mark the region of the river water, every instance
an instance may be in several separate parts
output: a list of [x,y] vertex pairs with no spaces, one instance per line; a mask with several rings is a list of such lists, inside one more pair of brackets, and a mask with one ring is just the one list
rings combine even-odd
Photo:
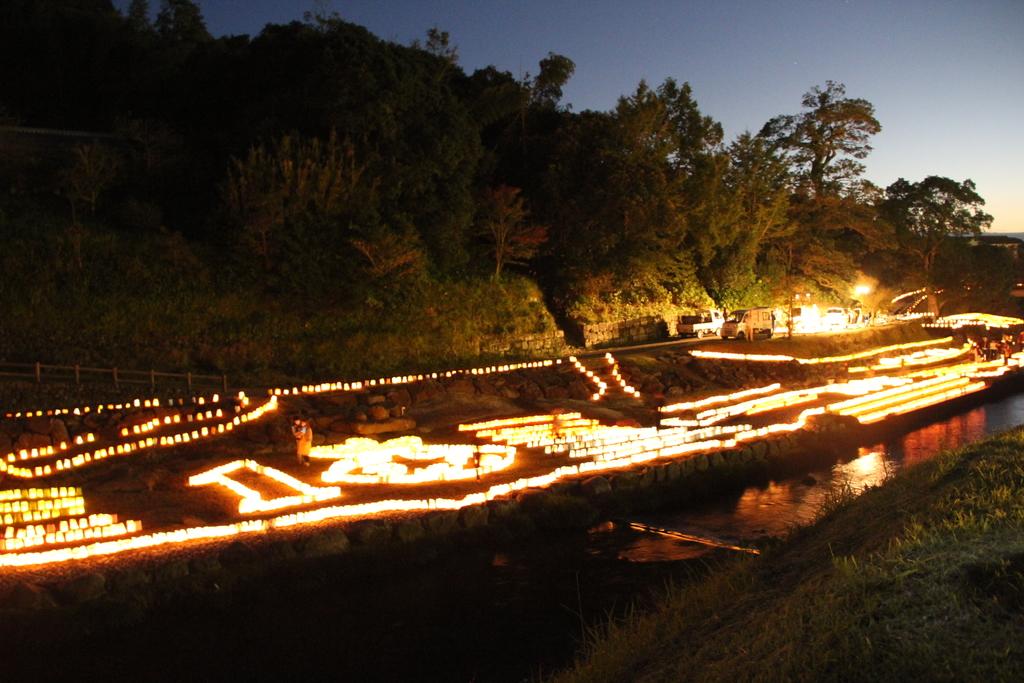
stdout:
[[734,496],[722,497],[680,512],[641,519],[653,525],[686,530],[700,535],[719,536],[734,540],[755,540],[759,537],[784,535],[792,526],[812,522],[832,486],[848,485],[856,491],[879,484],[892,472],[930,459],[939,452],[968,444],[1024,423],[1024,395],[1013,395],[901,434],[895,434],[881,442],[862,445],[850,458],[825,469],[814,470],[764,485],[748,487]]
[[[550,537],[537,533],[526,542],[510,542],[445,552],[438,557],[399,562],[355,575],[296,576],[219,599],[205,597],[156,613],[141,624],[100,632],[63,652],[59,668],[85,678],[110,672],[112,663],[125,674],[146,679],[263,679],[271,677],[373,681],[519,681],[539,678],[569,664],[588,630],[636,604],[643,608],[669,582],[684,582],[705,574],[730,553],[604,522],[589,531]],[[743,542],[780,534],[813,518],[830,485],[842,482],[858,489],[881,482],[890,471],[929,459],[942,450],[960,446],[1024,422],[1024,394],[1005,398],[863,447],[833,466],[750,487],[682,511],[639,518],[652,525]]]

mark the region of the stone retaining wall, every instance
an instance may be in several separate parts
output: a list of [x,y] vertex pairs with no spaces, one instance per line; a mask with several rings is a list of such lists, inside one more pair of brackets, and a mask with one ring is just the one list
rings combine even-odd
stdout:
[[677,335],[679,312],[658,316],[647,316],[621,321],[590,324],[577,323],[575,331],[586,349],[602,345],[615,345],[662,340]]
[[668,334],[661,317],[648,316],[624,321],[584,325],[582,331],[585,347],[591,347],[604,344],[620,344],[664,338]]
[[555,356],[562,355],[566,350],[565,333],[559,330],[552,333],[546,333],[513,337],[494,337],[482,340],[479,349],[479,355],[484,356],[536,357],[543,356]]

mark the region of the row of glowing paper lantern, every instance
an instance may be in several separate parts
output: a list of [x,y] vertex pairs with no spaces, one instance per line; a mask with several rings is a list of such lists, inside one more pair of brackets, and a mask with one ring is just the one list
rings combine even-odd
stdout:
[[[215,484],[225,487],[240,497],[239,512],[243,514],[260,513],[335,499],[342,495],[339,487],[319,487],[313,486],[275,468],[264,466],[252,460],[236,460],[189,477],[188,486],[201,486]],[[293,495],[266,499],[257,491],[228,476],[241,470],[245,470],[270,479],[277,483],[297,492]]]
[[[379,513],[436,509],[456,509],[506,495],[522,489],[547,486],[565,477],[616,468],[633,463],[720,447],[731,447],[736,440],[711,440],[666,448],[664,444],[657,450],[602,462],[596,461],[560,467],[548,474],[492,486],[483,493],[471,494],[459,499],[390,500],[347,506],[339,506],[294,513],[266,520],[256,520],[212,527],[197,527],[106,541],[81,546],[0,556],[0,566],[18,566],[58,562],[195,540],[225,537],[335,518],[353,517]],[[271,468],[263,468],[255,463],[243,461],[197,475],[189,482],[196,486],[205,483],[221,483],[243,498],[239,506],[240,512],[258,512],[308,504],[325,500],[336,492],[320,487],[312,487]],[[258,493],[228,478],[227,471],[246,467],[298,489],[306,487],[301,495],[264,501]]]
[[563,439],[559,446],[566,449],[569,457],[574,460],[586,459],[594,462],[632,464],[634,456],[644,456],[650,453],[657,453],[659,458],[696,450],[706,450],[709,443],[721,443],[721,437],[734,438],[750,429],[750,425],[730,425],[694,430],[683,428],[658,429],[652,428],[633,429],[633,434],[629,434],[629,428],[610,428]]
[[346,382],[340,381],[294,386],[290,388],[276,388],[269,390],[269,394],[277,396],[304,395],[337,392],[360,391],[367,388],[382,386],[410,384],[430,379],[449,378],[466,375],[486,375],[526,369],[533,369],[551,367],[562,363],[561,359],[551,359],[489,366],[477,368],[454,370],[422,374],[414,374]]
[[0,521],[3,527],[0,533],[0,552],[11,552],[47,545],[60,545],[133,534],[141,529],[141,524],[135,520],[119,522],[116,515],[100,514],[85,515],[85,504],[80,487],[50,487],[0,491]]
[[[41,417],[45,416],[52,417],[63,415],[71,415],[80,416],[92,413],[113,412],[126,410],[178,405],[183,406],[187,404],[202,405],[221,402],[219,394],[214,394],[209,398],[198,396],[176,399],[165,399],[162,403],[160,399],[155,397],[146,399],[138,398],[128,401],[116,403],[104,403],[86,406],[53,408],[11,412],[4,413],[4,417],[8,419]],[[240,392],[239,397],[245,395]]]
[[890,303],[896,303],[896,302],[912,296],[919,295],[926,292],[926,289],[922,288],[920,289],[902,293],[894,297],[890,301]]
[[578,372],[595,385],[597,390],[591,397],[591,401],[597,401],[601,399],[607,391],[608,387],[607,383],[597,377],[596,373],[588,368],[574,356],[570,356],[568,360]]
[[898,356],[879,358],[875,364],[870,366],[851,366],[848,371],[853,374],[871,371],[881,371],[944,363],[966,355],[971,352],[971,347],[968,343],[959,347],[955,347],[936,349],[928,349]]
[[975,379],[990,379],[999,377],[1011,371],[1015,367],[1019,367],[1024,354],[1019,353],[1011,357],[1007,363],[1000,361],[991,361],[979,364],[965,375]]
[[[157,417],[151,419],[143,423],[134,425],[130,427],[123,427],[120,432],[122,437],[126,437],[132,435],[139,435],[152,432],[163,426],[168,426],[182,423],[182,414],[166,415],[163,418]],[[204,412],[190,413],[185,416],[185,423],[200,422],[223,418],[224,414],[222,409],[218,408],[216,411],[210,410]]]
[[[758,388],[753,398],[746,398],[751,392],[736,392],[735,396],[744,400],[725,403],[696,412],[692,418],[669,418],[661,420],[663,425],[687,427],[706,427],[730,418],[740,416],[750,416],[812,402],[818,400],[823,394],[866,395],[892,385],[909,383],[913,380],[884,376],[880,376],[841,383],[829,384],[777,393],[773,393],[779,385]],[[672,412],[684,412],[672,406]]]
[[[359,391],[371,387],[406,384],[432,379],[449,378],[465,375],[478,376],[522,370],[552,367],[561,363],[561,359],[540,360],[421,374],[402,375],[348,382],[339,381],[271,389],[268,394],[278,396],[303,395],[347,391]],[[6,418],[12,418],[69,415],[82,415],[107,411],[117,411],[135,408],[152,408],[161,406],[160,398],[148,398],[116,403],[99,404],[92,406],[66,407],[41,410],[9,412],[4,414]],[[625,393],[639,396],[638,392],[624,381],[618,371],[617,363],[609,354],[605,354],[609,364],[613,366],[612,373]],[[214,394],[210,399],[200,396],[189,399],[196,405],[220,402],[219,394]],[[164,401],[164,405],[185,405],[186,399]]]
[[626,394],[635,398],[640,398],[640,392],[625,381],[621,374],[619,365],[610,352],[605,354],[606,361],[611,367],[611,373],[613,378],[617,383],[622,391]]
[[601,426],[598,420],[585,418],[579,412],[507,418],[498,420],[458,425],[459,431],[473,431],[477,439],[489,439],[493,441],[530,448],[546,448],[556,443],[560,437],[571,434],[590,431]]
[[[138,549],[158,547],[196,541],[225,538],[335,519],[353,518],[376,514],[439,509],[455,509],[478,504],[525,489],[549,486],[563,478],[599,472],[654,460],[660,457],[678,457],[683,454],[734,447],[739,442],[797,430],[805,426],[808,417],[825,412],[823,407],[804,410],[795,422],[775,424],[735,433],[731,438],[705,440],[671,445],[619,457],[614,456],[562,466],[547,474],[491,486],[484,492],[469,494],[461,498],[395,499],[360,504],[322,507],[310,510],[294,512],[266,519],[249,520],[226,525],[187,528],[106,541],[66,548],[0,555],[0,566],[21,566],[58,563]],[[915,409],[939,400],[940,395],[969,390],[970,384],[942,390],[940,394],[928,392],[929,386],[922,392],[905,392],[892,407],[893,413]],[[871,407],[876,413],[878,405]]]
[[[598,460],[560,467],[546,475],[522,479],[490,487],[487,491],[457,499],[393,500],[346,506],[336,506],[289,514],[267,520],[257,520],[215,527],[198,527],[70,548],[0,557],[0,564],[21,565],[56,562],[131,549],[195,540],[230,536],[292,526],[298,524],[379,513],[436,509],[454,509],[478,503],[522,489],[549,485],[564,477],[622,467],[663,457],[676,457],[682,454],[731,447],[745,440],[759,438],[803,428],[808,417],[825,412],[825,406],[804,410],[796,421],[736,432],[730,439],[711,439],[671,445],[639,452],[632,448],[628,456],[604,456]],[[916,383],[912,386],[899,385],[900,391],[866,396],[861,405],[863,411],[852,410],[856,404],[838,403],[828,407],[838,411],[846,410],[862,423],[913,410],[977,390],[985,386],[983,382],[950,381],[942,377],[942,381],[932,384]],[[531,418],[520,418],[524,423]]]
[[[320,477],[325,483],[374,484],[418,484],[434,482],[467,480],[504,469],[514,464],[516,451],[515,447],[462,444],[424,444],[419,437],[405,436],[383,442],[361,437],[352,438],[341,444],[315,447],[309,456],[319,459],[327,459],[335,461]],[[239,511],[244,514],[265,512],[315,503],[340,497],[342,491],[337,487],[314,487],[274,468],[263,466],[251,460],[236,460],[192,476],[189,480],[189,486],[220,485],[240,496]],[[259,492],[228,476],[242,469],[267,477],[296,491],[296,495],[265,500]]]
[[[667,429],[602,425],[594,421],[589,424],[565,428],[566,418],[573,418],[573,414],[568,415],[519,417],[460,426],[465,431],[482,425],[476,436],[499,442],[534,447],[542,446],[547,454],[567,453],[570,459],[587,459],[606,467],[621,467],[658,458],[736,445],[737,441],[760,438],[772,433],[796,429],[803,422],[778,425],[770,428],[754,429],[749,425],[714,426],[693,430],[686,426]],[[585,463],[581,465],[586,472],[592,466]],[[731,437],[723,441],[722,436]]]
[[942,375],[931,379],[926,379],[904,386],[900,386],[873,394],[855,398],[829,405],[827,411],[835,414],[852,416],[864,424],[870,424],[892,416],[903,414],[981,390],[987,385],[982,381],[973,381],[966,377]]
[[[230,420],[206,427],[172,435],[156,437],[148,437],[104,447],[57,460],[52,464],[39,465],[30,469],[12,465],[0,460],[0,472],[19,478],[28,479],[50,476],[54,473],[74,469],[111,457],[133,454],[145,449],[189,444],[232,431],[237,427],[260,418],[266,413],[277,409],[277,397],[271,397],[268,401],[249,411],[240,413]],[[248,406],[248,398],[243,398],[243,405]]]
[[922,324],[927,328],[959,329],[965,327],[1004,328],[1024,325],[1024,319],[1014,317],[983,313],[965,313],[941,317],[930,323]]
[[50,487],[46,488],[16,489],[0,491],[0,523],[7,525],[20,523],[44,521],[66,515],[84,514],[85,505],[80,488],[74,487]]
[[734,360],[758,362],[795,362],[808,365],[819,364],[841,363],[903,350],[946,344],[952,342],[952,336],[939,339],[905,343],[873,348],[860,352],[848,354],[823,357],[807,358],[801,358],[787,355],[769,354],[749,354],[695,350],[688,352],[694,357],[698,358],[724,360]]
[[508,446],[462,444],[425,444],[417,436],[405,436],[379,443],[371,439],[352,437],[342,444],[315,448],[311,453],[311,457],[328,458],[336,460],[321,476],[323,482],[357,484],[416,484],[468,480],[506,469],[515,463],[516,448]]
[[[614,447],[629,443],[630,454],[739,432],[749,429],[748,425],[720,427],[694,431],[687,429],[666,429],[604,425],[595,420],[582,419],[578,413],[553,415],[542,415],[506,419],[460,426],[460,430],[468,431],[480,426],[476,431],[477,438],[486,438],[495,442],[531,448],[543,448],[546,454],[567,453],[570,459],[589,458],[600,461],[607,460]],[[624,455],[620,448],[619,457]]]
[[[606,395],[609,387],[608,383],[598,377],[596,372],[587,368],[576,356],[570,356],[568,359],[575,369],[596,387],[596,391],[591,397],[591,401],[599,401]],[[640,397],[640,392],[628,384],[622,376],[617,360],[609,353],[605,353],[604,360],[608,366],[613,379],[620,388],[626,395],[636,398]]]
[[95,434],[91,433],[86,433],[77,436],[73,439],[71,444],[65,442],[61,442],[55,446],[47,446],[38,448],[22,449],[8,453],[4,459],[9,463],[13,463],[20,460],[26,460],[50,457],[69,450],[74,446],[79,446],[95,442],[96,438]]
[[94,514],[87,517],[70,518],[44,524],[33,524],[19,528],[7,527],[3,536],[0,540],[0,551],[11,552],[46,545],[58,545],[123,536],[136,533],[142,529],[141,521],[133,520],[119,522],[116,515],[104,514]]
[[[356,518],[379,514],[436,510],[455,510],[503,497],[524,489],[546,487],[566,477],[621,467],[619,463],[586,462],[560,467],[545,475],[523,478],[510,482],[491,486],[484,492],[472,493],[460,498],[392,499],[366,503],[320,507],[309,510],[292,512],[274,517],[251,519],[229,524],[192,527],[95,542],[71,547],[0,554],[0,566],[13,567],[47,565],[121,553],[136,550],[165,547],[207,540],[224,539],[333,520]],[[653,453],[649,459],[658,457]]]
[[782,388],[780,383],[775,383],[765,386],[752,388],[726,394],[714,395],[697,400],[676,403],[660,407],[660,412],[667,413],[681,412],[723,403],[730,403],[742,399],[775,392]]
[[[51,457],[76,447],[96,442],[95,433],[85,433],[75,437],[71,443],[63,442],[55,445],[12,451],[2,458],[9,463]],[[181,422],[181,415],[176,415],[163,418],[154,418],[141,425],[136,425],[130,429],[126,427],[121,429],[121,436],[137,435],[152,431],[162,425],[177,424]],[[145,400],[137,399],[131,403],[102,405],[84,408],[85,413],[92,412],[100,412],[105,408],[112,410],[159,407],[160,403],[159,399]],[[219,409],[187,416],[187,422],[206,420],[223,417],[223,411]],[[76,415],[80,409],[66,409],[60,408],[46,411],[47,415],[67,413],[73,410]],[[208,401],[203,397],[196,397],[194,402],[201,406]],[[248,401],[241,392],[238,399],[246,405]],[[209,401],[214,402],[219,401],[219,396],[215,394]],[[0,472],[5,471],[0,467]]]

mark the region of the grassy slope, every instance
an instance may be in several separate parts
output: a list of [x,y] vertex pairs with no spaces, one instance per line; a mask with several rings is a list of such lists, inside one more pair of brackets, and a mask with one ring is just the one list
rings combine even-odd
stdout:
[[657,612],[608,626],[590,645],[584,661],[557,679],[563,681],[685,680],[1020,680],[1024,659],[1024,431],[1014,431],[942,456],[901,474],[856,499],[838,499],[829,514],[758,559],[738,559],[734,565],[695,585],[669,591]]

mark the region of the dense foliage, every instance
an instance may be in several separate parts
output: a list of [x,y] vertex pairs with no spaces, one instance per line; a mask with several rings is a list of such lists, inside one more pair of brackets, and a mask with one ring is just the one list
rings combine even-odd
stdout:
[[[212,38],[192,0],[132,1],[123,15],[107,0],[9,0],[0,7],[0,54],[6,75],[0,95],[0,180],[9,188],[0,205],[6,276],[0,284],[2,309],[24,336],[5,336],[0,356],[24,357],[43,347],[56,355],[261,369],[363,368],[373,363],[307,364],[310,342],[326,357],[349,352],[339,339],[405,332],[416,349],[435,338],[441,358],[472,356],[474,345],[435,331],[461,329],[466,314],[477,336],[551,331],[552,315],[587,321],[706,306],[783,305],[808,292],[822,301],[850,303],[852,283],[868,276],[893,289],[929,286],[946,308],[972,305],[984,289],[986,306],[1005,307],[1005,283],[945,238],[987,225],[972,183],[931,177],[917,184],[901,180],[884,192],[861,178],[871,137],[881,129],[871,104],[832,82],[807,92],[800,113],[773,118],[760,132],[725,141],[721,125],[701,111],[690,85],[669,79],[653,87],[642,81],[610,111],[573,113],[559,101],[575,64],[552,52],[520,79],[491,67],[465,73],[447,33],[435,28],[410,47],[388,42],[333,15],[265,27],[259,35]],[[977,289],[947,283],[949,271],[976,272]],[[91,131],[88,135],[40,136],[24,128]],[[385,367],[422,357],[397,351]],[[933,254],[903,262],[900,253]]]

